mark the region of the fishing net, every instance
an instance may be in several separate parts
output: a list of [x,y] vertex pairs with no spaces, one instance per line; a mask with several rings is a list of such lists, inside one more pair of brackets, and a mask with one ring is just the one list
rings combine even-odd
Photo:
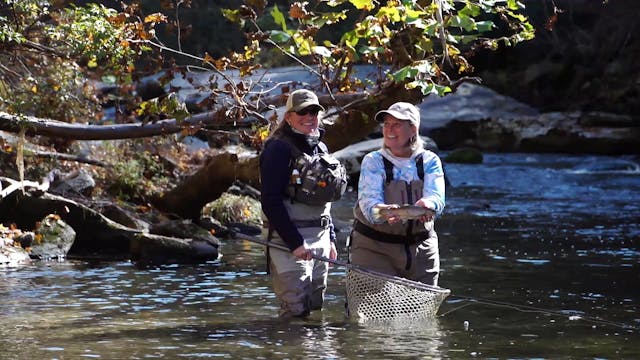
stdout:
[[[406,321],[410,320],[415,321],[427,320],[434,318],[442,302],[450,293],[449,289],[433,286],[418,282],[365,269],[342,261],[329,259],[321,256],[314,255],[313,258],[343,266],[347,268],[346,284],[347,300],[347,309],[349,316],[356,317],[361,320]],[[286,246],[270,243],[258,238],[238,232],[234,232],[236,237],[285,251],[290,251]]]
[[402,278],[364,270],[356,268],[349,268],[346,278],[347,308],[349,316],[358,318],[362,320],[418,320],[434,318],[443,300],[450,294],[450,290],[413,281]]

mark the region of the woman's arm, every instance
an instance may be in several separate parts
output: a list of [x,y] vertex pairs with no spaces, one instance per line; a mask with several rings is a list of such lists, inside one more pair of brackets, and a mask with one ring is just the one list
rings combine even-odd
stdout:
[[377,205],[384,204],[384,188],[385,172],[382,157],[378,152],[374,151],[366,155],[362,160],[360,176],[358,184],[358,203],[361,210],[365,217],[372,223],[379,223],[384,221],[384,219],[378,219],[374,214],[373,208]]
[[287,245],[292,251],[303,245],[303,238],[292,221],[284,204],[285,196],[287,187],[290,181],[290,171],[289,164],[291,156],[291,152],[288,143],[275,139],[268,143],[263,150],[260,160],[261,194],[261,200],[262,210],[269,221],[269,225],[276,231]]

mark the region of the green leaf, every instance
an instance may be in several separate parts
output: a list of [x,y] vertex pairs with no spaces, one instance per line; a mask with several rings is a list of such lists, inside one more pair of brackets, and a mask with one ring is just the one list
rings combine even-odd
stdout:
[[385,16],[392,22],[398,22],[402,20],[402,16],[399,11],[398,8],[389,6],[384,6],[386,7],[381,7],[377,13],[376,12],[375,18],[381,18]]
[[424,17],[426,14],[424,11],[412,9],[412,8],[407,7],[405,10],[407,21],[407,22]]
[[287,27],[285,18],[282,12],[281,13],[276,4],[274,6],[271,12],[271,16],[273,17],[275,23],[281,26],[282,30],[286,32],[287,31]]
[[455,40],[451,43],[457,44],[461,43],[464,44],[468,44],[472,43],[480,38],[481,37],[477,34],[467,34],[463,35],[457,35],[453,36]]
[[354,5],[357,9],[362,10],[367,10],[367,11],[371,10],[375,7],[373,1],[371,0],[349,0],[350,3]]
[[406,84],[405,87],[408,89],[413,89],[417,88],[420,89],[423,95],[427,95],[432,93],[436,93],[434,84],[433,83],[429,81],[429,82],[421,80],[417,80]]
[[433,52],[433,47],[434,43],[433,43],[432,39],[431,39],[427,37],[422,37],[415,46],[426,54]]
[[417,80],[404,85],[408,89],[413,89],[417,88],[420,89],[421,93],[426,96],[432,94],[440,96],[444,96],[447,93],[451,92],[451,88],[433,83],[431,80]]
[[508,0],[507,3],[507,5],[508,9],[513,10],[519,10],[520,7],[523,7],[524,9],[524,5],[520,3],[516,0]]
[[275,30],[274,30],[269,33],[269,38],[273,41],[280,44],[288,42],[291,38],[291,36],[286,32]]
[[355,31],[351,31],[344,33],[341,39],[341,42],[344,42],[346,46],[355,47],[358,43],[360,39],[361,38],[357,36]]
[[439,27],[439,23],[437,21],[433,20],[428,22],[426,27],[424,28],[424,32],[428,35],[434,37],[438,35],[437,32]]
[[434,69],[431,63],[431,62],[424,60],[426,61],[421,61],[414,65],[413,66],[418,72],[419,73],[424,74],[428,74],[433,75],[434,73]]
[[224,17],[230,21],[236,23],[241,23],[242,21],[239,10],[227,9],[221,9],[221,11]]
[[524,15],[510,11],[506,11],[507,14],[518,21],[523,23],[527,23],[527,19]]
[[405,66],[391,75],[392,79],[397,82],[402,82],[405,80],[409,79],[413,79],[418,74],[418,70],[414,67],[410,66]]
[[293,39],[296,45],[296,50],[299,55],[304,56],[311,55],[315,46],[313,39],[300,36],[300,33],[296,33],[293,35]]
[[331,12],[318,14],[318,17],[312,17],[309,19],[305,19],[305,23],[315,26],[319,28],[327,25],[331,25],[339,23],[343,20],[347,19],[347,10],[344,10],[340,12]]
[[426,19],[420,18],[416,18],[414,19],[410,19],[412,20],[407,19],[407,24],[411,26],[413,26],[419,29],[425,29],[431,24],[428,22],[424,20]]
[[493,29],[495,26],[495,24],[491,21],[478,21],[480,22],[476,22],[477,30],[480,32],[487,32],[493,30]]
[[451,17],[450,22],[451,26],[456,26],[464,29],[465,30],[470,32],[475,30],[476,28],[476,24],[474,19],[467,16],[455,16]]
[[465,7],[461,9],[458,13],[465,16],[470,17],[476,17],[480,15],[481,9],[478,5],[468,2]]

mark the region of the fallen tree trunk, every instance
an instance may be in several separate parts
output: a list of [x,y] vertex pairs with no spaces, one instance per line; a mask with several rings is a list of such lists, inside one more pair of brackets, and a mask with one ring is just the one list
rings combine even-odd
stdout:
[[[26,128],[26,134],[65,138],[71,140],[113,140],[150,137],[177,133],[186,128],[193,127],[198,128],[216,124],[221,125],[236,126],[244,121],[233,121],[226,118],[220,119],[217,112],[208,112],[191,116],[183,120],[171,119],[161,120],[150,123],[117,124],[107,125],[95,125],[68,123],[50,119],[43,119],[30,116],[15,115],[0,111],[0,130],[18,133],[22,128]],[[248,118],[245,122],[250,125]]]
[[[111,140],[141,138],[165,135],[178,133],[186,129],[213,128],[225,128],[232,129],[242,127],[248,127],[255,123],[256,118],[233,119],[228,117],[224,108],[193,115],[181,120],[175,119],[168,119],[145,123],[99,125],[70,123],[22,115],[15,115],[0,111],[0,130],[17,133],[24,128],[27,135],[38,135],[42,136],[64,138],[68,140]],[[328,108],[334,108],[326,114],[331,118],[338,117],[334,124],[326,126],[328,131],[325,140],[330,149],[335,150],[346,146],[367,136],[377,125],[373,122],[367,120],[377,111],[380,104],[380,100],[389,97],[385,95],[371,96],[364,94],[342,94],[334,96],[320,95],[320,102]],[[274,105],[283,106],[287,98],[280,95],[261,99],[259,104],[266,109],[268,105]]]
[[189,219],[198,219],[203,206],[220,197],[232,185],[235,180],[239,180],[254,187],[259,187],[259,160],[257,156],[243,159],[239,159],[237,155],[229,153],[223,153],[213,157],[195,173],[184,180],[174,188],[153,202],[161,210]]
[[[5,223],[11,223],[22,229],[32,229],[35,223],[50,214],[56,214],[76,232],[74,243],[68,253],[69,257],[112,259],[128,259],[147,262],[192,262],[217,259],[219,255],[218,244],[214,241],[206,241],[196,238],[182,238],[148,233],[147,231],[131,228],[120,224],[106,217],[100,213],[84,205],[69,199],[37,190],[34,194],[29,191],[17,191],[0,200],[0,219]],[[32,190],[31,184],[24,184],[28,190]]]

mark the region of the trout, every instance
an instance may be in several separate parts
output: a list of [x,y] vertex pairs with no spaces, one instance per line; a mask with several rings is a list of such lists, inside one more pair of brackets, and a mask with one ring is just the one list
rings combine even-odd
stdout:
[[380,209],[376,211],[379,215],[386,218],[392,216],[405,220],[409,220],[418,219],[425,215],[434,215],[435,211],[430,209],[419,206],[413,205],[406,205],[396,208],[386,208]]

